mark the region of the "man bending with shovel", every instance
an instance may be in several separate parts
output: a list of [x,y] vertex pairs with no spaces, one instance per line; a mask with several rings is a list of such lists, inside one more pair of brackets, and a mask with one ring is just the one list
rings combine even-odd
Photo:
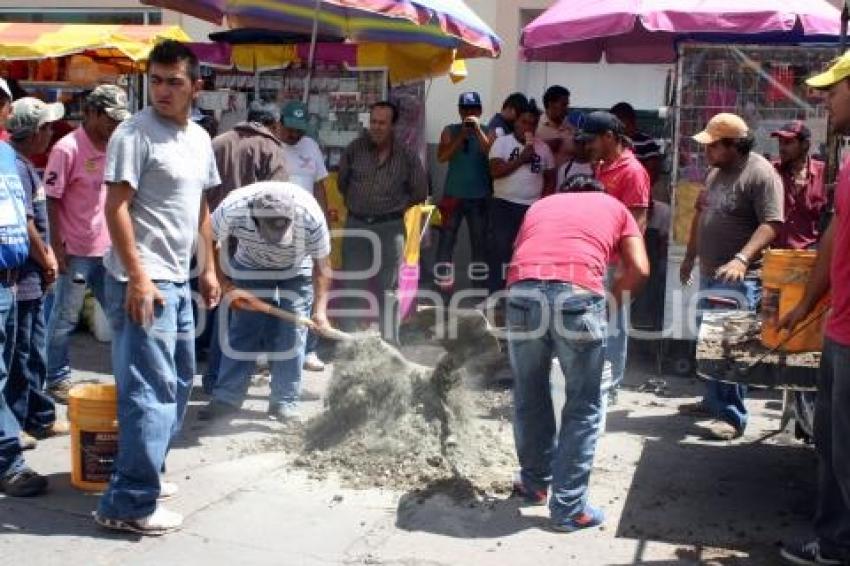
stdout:
[[[326,315],[327,299],[330,282],[330,235],[323,212],[313,196],[293,183],[269,181],[256,183],[236,190],[229,194],[216,210],[212,218],[213,233],[217,242],[218,268],[224,298],[223,303],[235,311],[228,326],[220,319],[222,358],[218,380],[213,390],[213,399],[199,414],[200,420],[211,420],[235,413],[243,402],[259,353],[268,353],[271,369],[271,393],[268,412],[271,418],[282,420],[297,419],[304,351],[308,327],[314,328],[320,334],[333,333]],[[228,254],[227,238],[235,238],[236,246],[232,258]]]

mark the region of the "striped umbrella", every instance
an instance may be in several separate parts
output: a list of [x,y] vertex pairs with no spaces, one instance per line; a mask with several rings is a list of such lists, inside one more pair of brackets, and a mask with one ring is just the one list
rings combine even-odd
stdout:
[[357,42],[361,41],[395,43],[424,43],[457,50],[457,58],[497,57],[501,50],[502,40],[461,0],[142,0],[143,4],[153,5],[191,15],[221,25],[226,21],[229,28],[262,28],[294,33],[338,37]]

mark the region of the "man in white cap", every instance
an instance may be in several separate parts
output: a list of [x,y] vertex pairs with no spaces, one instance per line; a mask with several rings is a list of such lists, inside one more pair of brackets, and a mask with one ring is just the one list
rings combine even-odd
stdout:
[[[280,118],[280,137],[283,142],[283,153],[290,182],[299,186],[314,196],[325,214],[327,214],[326,182],[329,174],[325,165],[325,158],[317,142],[304,134],[308,127],[306,105],[299,101],[291,101],[284,105]],[[316,351],[318,339],[314,333],[308,332],[304,368],[313,371],[323,371],[324,365]]]
[[16,156],[17,167],[26,198],[30,247],[28,260],[19,270],[17,281],[17,323],[15,346],[4,393],[8,403],[18,420],[22,431],[22,444],[27,448],[35,447],[35,439],[69,432],[67,422],[56,422],[55,404],[44,390],[47,373],[46,358],[46,324],[44,310],[45,293],[58,276],[57,262],[49,243],[46,193],[40,177],[30,160],[32,156],[45,152],[52,136],[52,123],[64,117],[64,108],[61,103],[47,104],[36,98],[24,97],[12,103],[12,113],[6,125]]
[[[279,420],[297,419],[307,328],[283,321],[250,306],[259,302],[252,295],[257,295],[267,304],[306,318],[312,317],[318,333],[330,327],[326,314],[330,275],[330,237],[325,217],[315,198],[295,184],[286,182],[260,182],[234,191],[219,205],[212,217],[213,230],[217,241],[219,276],[226,301],[235,311],[228,327],[219,323],[222,358],[211,402],[199,414],[200,420],[211,420],[234,413],[243,401],[258,355],[266,353],[271,365],[271,393],[268,411],[270,417]],[[236,249],[231,260],[224,250],[230,237],[236,240]]]
[[70,384],[69,337],[77,325],[86,292],[89,288],[101,306],[105,309],[103,258],[111,244],[104,216],[106,188],[103,182],[107,144],[117,125],[130,116],[127,106],[127,95],[120,87],[113,85],[100,85],[86,97],[83,122],[78,128],[58,141],[51,150],[44,176],[50,225],[50,242],[57,260],[59,275],[54,296],[54,304],[47,331],[47,391],[57,402],[66,403]]
[[[784,199],[782,182],[770,161],[752,151],[754,139],[745,121],[735,114],[721,113],[713,117],[703,131],[694,136],[695,141],[705,146],[707,160],[711,168],[706,179],[706,186],[698,200],[686,254],[680,270],[682,284],[690,284],[695,258],[699,257],[701,302],[699,309],[728,308],[730,304],[746,310],[755,310],[760,302],[761,286],[759,274],[762,253],[777,236],[784,220]],[[712,380],[707,382],[705,398],[700,402],[679,406],[681,414],[715,419],[706,431],[709,439],[728,440],[742,436],[747,423],[748,412],[744,402],[746,386]]]

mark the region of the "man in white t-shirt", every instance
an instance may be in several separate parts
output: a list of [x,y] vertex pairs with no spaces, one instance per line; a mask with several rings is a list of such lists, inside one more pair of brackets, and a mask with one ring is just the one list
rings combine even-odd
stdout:
[[[330,284],[330,237],[325,217],[315,199],[293,183],[272,181],[257,183],[232,191],[212,215],[212,229],[217,242],[219,275],[227,304],[234,310],[226,333],[219,336],[222,352],[222,359],[211,402],[199,414],[200,420],[211,420],[233,414],[240,407],[245,396],[258,354],[267,354],[271,368],[271,392],[268,410],[270,417],[280,420],[297,419],[307,329],[262,312],[268,304],[309,319],[310,315],[319,332],[330,327],[326,314],[327,301]],[[236,250],[231,259],[222,250],[230,238],[236,239]]]
[[[290,182],[303,188],[315,197],[325,215],[327,215],[326,182],[328,174],[323,153],[316,141],[304,134],[308,126],[306,105],[299,101],[291,101],[284,106],[281,115],[280,137],[283,142],[283,154]],[[325,365],[316,352],[318,337],[310,331],[307,338],[304,368],[311,371],[322,371]]]
[[488,285],[490,293],[498,292],[505,287],[505,266],[510,263],[515,238],[529,207],[543,196],[553,192],[555,183],[555,161],[549,146],[535,136],[541,113],[533,100],[520,110],[512,134],[496,138],[489,153],[491,175],[494,180],[494,193],[489,212],[489,248],[490,260]]

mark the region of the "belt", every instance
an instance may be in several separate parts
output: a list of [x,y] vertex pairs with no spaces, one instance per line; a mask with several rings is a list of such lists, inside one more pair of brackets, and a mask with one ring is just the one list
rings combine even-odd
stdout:
[[19,273],[19,269],[0,269],[0,285],[5,286],[10,286],[14,285],[17,281]]
[[373,224],[386,222],[403,219],[404,215],[404,212],[398,212],[376,215],[361,215],[349,211],[349,215],[359,220],[368,224]]

